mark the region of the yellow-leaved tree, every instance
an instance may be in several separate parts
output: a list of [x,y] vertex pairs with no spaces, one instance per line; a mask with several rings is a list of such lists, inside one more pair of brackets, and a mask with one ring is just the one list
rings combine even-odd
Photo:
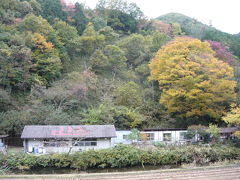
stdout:
[[[224,121],[229,124],[240,126],[240,107],[232,107],[231,111],[229,112],[222,118],[223,120]],[[240,138],[240,131],[236,131],[235,134],[236,136]]]
[[234,90],[236,83],[233,79],[234,74],[232,67],[220,60],[214,57],[215,52],[210,47],[209,43],[188,37],[179,37],[170,42],[159,50],[154,58],[150,62],[149,67],[151,72],[149,80],[158,80],[161,91],[160,103],[166,107],[169,114],[173,116],[185,119],[197,119],[201,121],[204,119],[209,121],[212,120],[220,119],[228,107],[235,101],[236,97]]

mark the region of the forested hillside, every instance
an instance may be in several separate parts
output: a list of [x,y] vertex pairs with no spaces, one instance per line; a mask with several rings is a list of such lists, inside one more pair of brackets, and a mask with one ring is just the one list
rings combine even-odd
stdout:
[[220,31],[210,25],[210,26],[204,24],[194,19],[178,13],[170,13],[156,18],[166,23],[177,23],[181,25],[182,30],[186,35],[203,40],[212,40],[217,41],[230,48],[230,49],[234,54],[236,56],[240,59],[240,37],[238,33],[238,35],[234,35],[223,32]]
[[240,35],[231,35],[217,30],[197,22],[192,22],[191,18],[180,20],[167,16],[154,20],[148,20],[137,5],[123,0],[99,0],[95,9],[91,9],[82,4],[69,5],[62,0],[1,0],[0,7],[0,133],[15,135],[20,133],[24,125],[105,124],[114,124],[117,129],[123,129],[157,127],[186,127],[193,124],[204,124],[215,123],[222,125],[221,117],[230,109],[230,105],[237,102],[238,60],[240,56]]

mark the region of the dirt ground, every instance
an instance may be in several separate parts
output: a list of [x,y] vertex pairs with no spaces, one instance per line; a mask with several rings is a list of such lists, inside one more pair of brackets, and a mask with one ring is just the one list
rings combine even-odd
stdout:
[[112,173],[82,174],[60,175],[28,175],[4,176],[0,176],[0,180],[4,179],[5,180],[23,180],[27,179],[36,180],[236,180],[240,179],[240,165],[235,166],[213,167],[194,168],[190,169],[181,169],[159,170],[147,171],[116,173]]

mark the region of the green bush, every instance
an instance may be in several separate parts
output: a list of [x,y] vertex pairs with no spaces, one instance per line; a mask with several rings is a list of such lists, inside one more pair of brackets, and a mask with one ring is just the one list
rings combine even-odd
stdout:
[[159,141],[155,141],[157,142],[154,142],[154,146],[159,147],[163,147],[167,146],[163,143]]
[[46,168],[50,167],[55,168],[70,168],[75,169],[84,170],[92,168],[118,168],[134,166],[139,165],[179,165],[183,163],[195,163],[198,165],[206,164],[212,162],[227,160],[240,160],[240,152],[239,148],[226,146],[214,146],[210,147],[194,146],[175,146],[169,147],[159,148],[155,150],[147,150],[141,149],[131,146],[124,145],[120,145],[115,147],[107,149],[101,150],[96,151],[92,150],[70,154],[51,154],[38,156],[20,153],[21,154],[16,154],[0,155],[0,165],[7,168],[12,169],[17,169],[21,170],[37,168]]

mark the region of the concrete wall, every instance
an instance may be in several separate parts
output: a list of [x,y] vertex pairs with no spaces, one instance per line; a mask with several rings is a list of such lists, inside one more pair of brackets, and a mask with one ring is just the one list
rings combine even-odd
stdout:
[[32,139],[24,140],[24,148],[25,152],[29,152],[29,146],[30,148],[30,149],[35,148],[37,148],[43,150],[43,153],[62,153],[75,152],[79,152],[92,149],[93,150],[102,149],[111,147],[111,139],[109,138],[106,138],[102,139],[97,139],[97,145],[95,146],[72,146],[72,141],[67,141],[67,145],[56,147],[48,146],[44,146],[44,143],[42,139]]

